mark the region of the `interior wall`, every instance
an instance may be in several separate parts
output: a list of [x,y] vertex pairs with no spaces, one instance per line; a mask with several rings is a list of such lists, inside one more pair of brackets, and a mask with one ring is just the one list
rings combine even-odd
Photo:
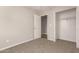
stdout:
[[41,34],[46,34],[47,32],[47,16],[41,16]]
[[77,6],[76,11],[76,44],[77,42],[76,47],[79,48],[79,6]]
[[56,41],[55,38],[55,15],[53,11],[51,11],[48,13],[47,26],[47,32],[48,38],[47,36],[48,40],[55,41]]
[[34,21],[33,17],[34,18],[33,14],[34,16],[34,12],[30,10],[25,7],[0,7],[0,49],[4,49],[8,47],[13,46],[19,43],[26,42],[32,40],[33,40],[33,19]]
[[76,42],[76,9],[74,8],[75,9],[71,9],[57,13],[56,14],[56,19],[57,17],[56,22],[57,22],[56,25],[57,25],[56,28],[56,38],[59,39],[65,40],[69,41]]
[[42,38],[41,37],[41,16],[38,15],[34,15],[34,39]]

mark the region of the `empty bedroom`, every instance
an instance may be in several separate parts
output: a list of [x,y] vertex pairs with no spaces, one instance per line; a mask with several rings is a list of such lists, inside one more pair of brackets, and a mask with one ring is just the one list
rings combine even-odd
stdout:
[[79,53],[79,26],[78,28],[79,24],[79,6],[0,6],[0,53]]

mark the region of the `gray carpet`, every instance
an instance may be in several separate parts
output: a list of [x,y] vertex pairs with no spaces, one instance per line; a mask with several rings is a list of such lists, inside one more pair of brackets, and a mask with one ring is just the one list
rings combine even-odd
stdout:
[[11,48],[1,51],[0,52],[1,53],[78,53],[79,51],[79,49],[76,48],[76,44],[75,43],[62,40],[57,40],[56,42],[50,41],[46,39],[42,38],[43,39],[38,39],[25,43],[21,44]]

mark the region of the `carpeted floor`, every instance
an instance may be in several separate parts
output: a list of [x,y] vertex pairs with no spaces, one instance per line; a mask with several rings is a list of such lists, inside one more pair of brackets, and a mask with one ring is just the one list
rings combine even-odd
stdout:
[[43,39],[38,39],[25,43],[21,44],[11,48],[7,49],[3,51],[0,51],[0,53],[78,53],[79,51],[79,49],[76,48],[76,44],[75,43],[62,40],[57,40],[56,42],[50,41],[46,39],[42,38]]

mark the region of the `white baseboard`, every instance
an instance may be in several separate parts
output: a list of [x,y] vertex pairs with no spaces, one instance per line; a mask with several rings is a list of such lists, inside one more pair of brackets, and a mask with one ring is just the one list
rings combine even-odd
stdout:
[[71,42],[75,42],[77,41],[70,40],[60,39],[61,40],[69,41]]
[[50,41],[56,42],[56,40],[52,40],[46,39]]
[[39,38],[34,38],[34,40],[38,39],[42,38],[41,37]]
[[79,44],[76,44],[76,48],[79,48]]
[[36,39],[30,39],[25,41],[24,41],[11,45],[0,49],[0,51],[2,51],[9,48],[13,47],[17,45],[25,43],[26,42],[28,42]]

